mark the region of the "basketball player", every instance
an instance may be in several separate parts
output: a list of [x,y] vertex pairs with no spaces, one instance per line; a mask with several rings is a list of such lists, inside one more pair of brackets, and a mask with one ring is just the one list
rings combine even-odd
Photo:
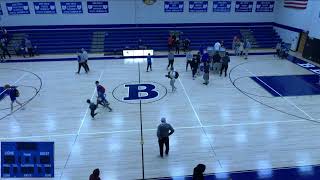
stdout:
[[19,98],[20,94],[16,86],[5,85],[4,87],[0,87],[0,101],[4,99],[6,95],[10,96],[11,104],[11,114],[13,111],[13,105],[15,101],[18,105],[20,105],[22,109],[23,105],[23,104],[18,101],[17,98],[18,96]]
[[193,80],[195,80],[195,76],[198,70],[199,65],[198,60],[197,56],[196,58],[197,55],[194,55],[192,61],[191,62],[192,76]]
[[230,61],[229,53],[227,51],[224,56],[222,58],[222,65],[220,71],[220,75],[221,77],[223,70],[225,73],[225,78],[227,75],[228,65]]
[[150,55],[150,53],[148,53],[147,60],[147,71],[146,72],[150,71],[149,70],[149,67],[152,72],[152,59]]
[[6,96],[7,94],[8,96],[8,92],[7,89],[11,86],[8,85],[4,85],[6,86],[0,87],[0,101],[4,99]]
[[97,98],[97,105],[99,104],[109,109],[109,113],[110,112],[112,111],[112,107],[111,109],[109,105],[111,104],[106,100],[105,88],[101,85],[100,86],[99,81],[96,81],[95,84],[96,84],[98,97]]
[[209,81],[209,72],[210,66],[208,62],[205,62],[204,65],[204,73],[203,78],[205,82],[202,84],[208,85]]
[[168,75],[165,76],[168,77],[170,80],[170,85],[172,88],[172,92],[175,92],[177,88],[175,86],[175,78],[176,80],[179,76],[178,72],[174,71],[174,70],[173,66],[170,71],[169,70]]
[[95,113],[96,108],[97,110],[97,105],[91,102],[90,99],[87,99],[87,103],[89,104],[89,108],[91,111],[90,116],[91,114],[92,119],[94,119],[94,117],[99,113]]
[[244,44],[245,59],[248,59],[249,50],[251,49],[251,44],[249,40],[247,38]]
[[192,69],[191,65],[191,62],[193,57],[193,53],[192,55],[191,51],[188,51],[186,54],[186,71],[187,71],[189,64]]
[[170,65],[172,69],[173,68],[174,60],[174,54],[171,52],[169,52],[168,57],[168,62],[167,71]]

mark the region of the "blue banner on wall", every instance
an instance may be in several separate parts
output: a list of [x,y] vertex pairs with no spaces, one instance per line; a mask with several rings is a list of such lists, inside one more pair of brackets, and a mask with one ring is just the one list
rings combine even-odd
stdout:
[[184,8],[184,1],[164,1],[164,12],[183,12]]
[[231,1],[213,1],[213,12],[231,12]]
[[189,12],[207,12],[208,8],[208,1],[189,1]]
[[109,10],[108,1],[88,1],[87,3],[88,13],[109,13]]
[[257,12],[272,12],[274,11],[274,7],[275,1],[257,1],[256,8],[255,12],[256,11]]
[[2,8],[0,3],[0,15],[4,15],[3,14]]
[[235,12],[252,12],[253,6],[253,1],[236,1],[235,10]]
[[31,14],[30,13],[28,2],[16,2],[12,3],[6,3],[7,10],[9,15],[27,14]]
[[1,176],[6,178],[11,177],[17,178],[22,177],[28,178],[35,177],[54,177],[54,142],[1,142]]
[[56,9],[55,2],[34,2],[34,6],[35,14],[56,14]]
[[61,2],[61,7],[63,15],[64,14],[76,14],[83,13],[82,2]]

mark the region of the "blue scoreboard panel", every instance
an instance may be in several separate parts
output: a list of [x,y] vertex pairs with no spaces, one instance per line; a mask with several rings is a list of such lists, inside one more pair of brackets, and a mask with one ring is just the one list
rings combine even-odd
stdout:
[[16,178],[19,177],[54,177],[54,142],[1,142],[1,177],[5,178],[12,177]]

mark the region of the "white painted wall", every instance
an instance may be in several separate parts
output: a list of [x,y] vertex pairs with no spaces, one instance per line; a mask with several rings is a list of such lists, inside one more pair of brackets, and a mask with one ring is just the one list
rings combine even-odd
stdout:
[[300,35],[300,33],[295,32],[287,30],[287,29],[280,28],[278,27],[274,27],[274,28],[278,34],[279,34],[281,38],[285,43],[289,43],[291,44],[291,48],[289,48],[293,51],[297,51],[295,50],[297,49]]
[[157,3],[151,6],[144,5],[141,0],[136,0],[136,5],[139,10],[137,13],[137,22],[142,23],[213,23],[248,22],[274,22],[274,13],[258,13],[254,12],[256,3],[257,0],[253,0],[254,4],[253,12],[249,13],[234,12],[235,4],[235,0],[231,0],[233,1],[230,13],[221,13],[213,12],[212,8],[213,4],[213,0],[208,0],[208,12],[204,13],[199,12],[199,13],[192,12],[188,12],[189,10],[189,1],[185,0],[184,7],[184,13],[165,13],[163,9],[164,7],[164,0],[158,0]]
[[[305,31],[309,31],[309,36],[320,39],[320,20],[319,16],[320,10],[320,0],[309,0],[308,4],[307,9],[302,10],[286,8],[283,7],[283,0],[277,0],[276,2],[275,17],[275,21],[276,23],[297,28],[301,29]],[[299,34],[297,33],[280,28],[275,28],[278,33],[285,42],[292,43],[292,49],[294,50],[296,49],[299,38]]]
[[310,5],[312,8],[312,12],[310,18],[311,22],[309,28],[309,32],[310,30],[309,36],[319,39],[320,39],[320,0],[311,0],[311,5]]
[[109,8],[110,13],[104,14],[87,14],[87,5],[85,0],[78,0],[82,2],[83,10],[83,14],[62,14],[61,9],[60,0],[47,0],[56,2],[57,14],[43,15],[35,14],[34,9],[33,2],[39,1],[40,2],[45,0],[19,0],[20,2],[24,2],[28,1],[31,14],[25,15],[7,15],[7,12],[5,4],[7,2],[12,2],[12,0],[0,0],[1,6],[4,14],[1,20],[1,24],[7,26],[19,26],[42,25],[71,25],[102,24],[130,24],[134,22],[135,9],[133,8],[135,3],[134,0],[115,0],[109,1],[109,6],[112,8]]
[[[15,15],[8,16],[5,4],[7,2],[12,2],[12,0],[0,0],[0,3],[4,14],[1,18],[1,24],[7,26],[17,26],[40,25],[67,25],[112,24],[133,24],[170,23],[214,23],[237,22],[274,22],[274,13],[258,13],[254,12],[250,13],[234,13],[234,7],[235,3],[233,3],[232,12],[230,13],[216,13],[212,12],[213,0],[208,0],[209,2],[208,12],[204,13],[190,13],[188,8],[189,2],[188,0],[184,0],[185,2],[184,13],[164,13],[164,0],[159,0],[153,5],[149,6],[144,4],[142,0],[108,0],[109,4],[109,14],[88,14],[86,4],[87,0],[77,0],[82,2],[84,13],[74,15],[62,14],[60,4],[61,0],[47,0],[50,1],[56,1],[57,14],[53,15],[38,15],[34,14],[33,2],[38,1],[43,1],[45,0],[14,0],[17,1],[28,1],[31,13],[28,15]],[[78,1],[76,0],[68,0],[71,1]]]
[[276,1],[275,18],[276,16],[275,21],[276,23],[285,25],[301,29],[309,29],[310,25],[311,22],[309,18],[310,18],[312,8],[311,3],[312,5],[312,0],[309,0],[309,1],[307,9],[302,10],[289,8],[284,8],[284,0],[278,0]]

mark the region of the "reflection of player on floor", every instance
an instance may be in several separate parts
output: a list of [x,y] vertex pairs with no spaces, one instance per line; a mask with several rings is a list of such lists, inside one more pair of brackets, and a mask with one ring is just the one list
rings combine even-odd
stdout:
[[97,110],[97,105],[93,103],[88,99],[87,98],[87,102],[89,105],[89,109],[91,110],[91,114],[90,112],[92,118],[93,118],[98,114],[96,113],[95,112],[96,108]]
[[98,97],[97,98],[97,105],[99,104],[109,109],[110,113],[112,111],[112,107],[111,109],[109,105],[111,104],[106,100],[105,88],[101,85],[100,86],[99,81],[96,81],[95,84],[96,84]]
[[4,87],[0,87],[0,101],[4,99],[7,95],[10,96],[11,102],[11,112],[13,112],[13,106],[14,102],[15,102],[21,106],[21,107],[23,106],[22,103],[21,103],[17,100],[17,97],[21,96],[20,95],[20,94],[16,86],[5,85]]

